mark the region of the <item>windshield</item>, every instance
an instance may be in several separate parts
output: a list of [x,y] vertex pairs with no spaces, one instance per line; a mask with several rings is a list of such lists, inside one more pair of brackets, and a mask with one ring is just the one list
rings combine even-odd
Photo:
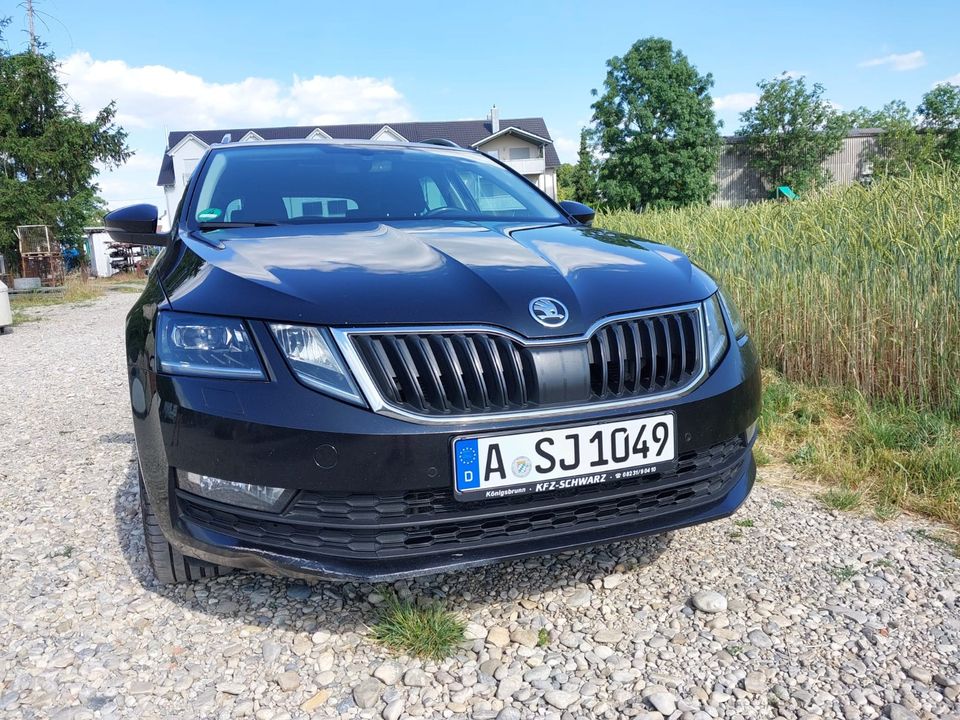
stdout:
[[319,144],[239,147],[215,149],[206,165],[190,212],[202,228],[228,224],[294,224],[415,220],[465,220],[551,223],[566,222],[566,218],[527,181],[515,175],[481,154],[441,148],[409,148],[392,146]]

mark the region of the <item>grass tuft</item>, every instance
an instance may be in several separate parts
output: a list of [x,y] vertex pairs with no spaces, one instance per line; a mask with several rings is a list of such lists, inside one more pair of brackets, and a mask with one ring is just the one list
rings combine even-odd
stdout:
[[904,401],[868,401],[858,393],[838,388],[821,387],[815,388],[787,381],[778,373],[765,370],[763,408],[760,422],[761,434],[758,447],[773,459],[792,463],[802,477],[819,482],[827,490],[822,499],[830,508],[849,509],[863,503],[870,505],[878,519],[889,519],[904,511],[918,512],[960,526],[960,421],[945,411],[925,410],[910,406]]
[[373,639],[394,651],[416,657],[438,660],[449,656],[459,642],[463,642],[465,625],[456,615],[434,603],[421,606],[398,598],[395,593],[387,592],[378,620],[371,630]]
[[739,527],[751,528],[755,526],[755,521],[752,519],[741,519],[735,521],[734,524]]
[[549,643],[549,632],[544,628],[540,628],[538,633],[537,647],[546,647]]
[[829,571],[832,576],[839,582],[848,581],[857,575],[857,571],[849,565],[832,567]]
[[835,488],[827,491],[819,497],[828,508],[844,511],[853,510],[859,506],[861,502],[861,498],[859,494],[853,491],[840,488]]

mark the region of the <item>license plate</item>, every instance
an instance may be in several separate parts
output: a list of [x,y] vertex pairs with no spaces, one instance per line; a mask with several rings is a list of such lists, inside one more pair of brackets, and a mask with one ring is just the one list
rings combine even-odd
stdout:
[[654,416],[585,426],[494,436],[462,437],[454,441],[455,496],[461,500],[475,500],[590,486],[663,472],[676,464],[675,418],[672,412]]

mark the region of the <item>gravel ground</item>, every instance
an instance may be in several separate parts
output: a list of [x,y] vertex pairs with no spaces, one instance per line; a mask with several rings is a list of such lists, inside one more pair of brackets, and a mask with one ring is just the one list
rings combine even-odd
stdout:
[[[147,569],[140,525],[121,343],[123,316],[133,296],[113,293],[83,307],[43,309],[41,320],[0,338],[0,716],[32,718],[256,717],[261,720],[310,717],[645,718],[960,717],[960,561],[925,535],[926,523],[906,518],[886,523],[825,510],[806,497],[762,483],[736,518],[662,537],[395,584],[399,594],[441,600],[463,614],[469,639],[455,657],[437,664],[396,657],[366,639],[383,589],[354,584],[313,584],[242,573],[188,587],[165,588],[155,585]],[[540,628],[548,630],[548,645],[536,646]]]

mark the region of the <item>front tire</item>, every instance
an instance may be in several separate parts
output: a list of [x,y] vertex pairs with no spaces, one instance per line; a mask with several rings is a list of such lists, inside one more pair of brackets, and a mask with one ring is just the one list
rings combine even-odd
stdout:
[[162,584],[185,583],[229,574],[233,569],[184,555],[171,545],[163,534],[144,487],[142,474],[139,474],[139,495],[145,542],[149,563],[157,580]]

